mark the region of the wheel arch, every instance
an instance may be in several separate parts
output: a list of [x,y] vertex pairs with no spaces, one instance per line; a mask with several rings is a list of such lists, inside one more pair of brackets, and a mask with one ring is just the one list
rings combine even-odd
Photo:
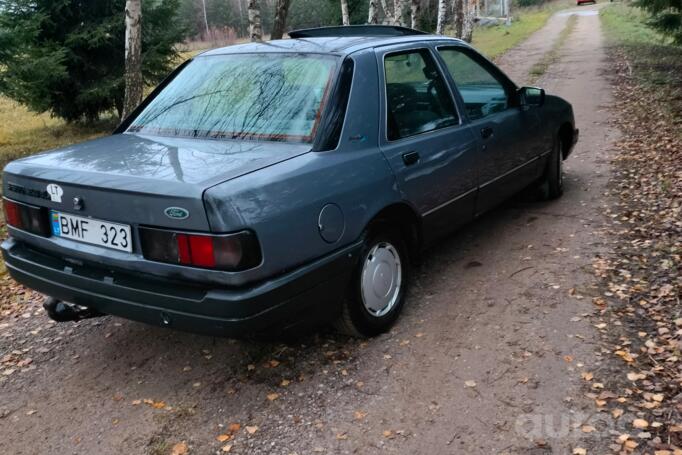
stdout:
[[567,158],[570,152],[573,145],[574,127],[568,122],[564,122],[560,127],[558,133],[558,138],[563,146],[562,148],[563,154],[562,158],[565,159]]
[[423,238],[421,217],[417,213],[410,205],[405,202],[396,202],[383,208],[373,216],[367,224],[365,232],[369,232],[381,225],[386,225],[399,228],[407,244],[410,262],[414,262],[419,258],[419,254],[421,250]]

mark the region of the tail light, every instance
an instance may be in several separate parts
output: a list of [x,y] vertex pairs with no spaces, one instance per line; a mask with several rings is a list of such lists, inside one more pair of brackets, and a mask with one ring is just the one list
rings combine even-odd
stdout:
[[223,235],[214,235],[179,232],[161,229],[142,227],[140,231],[140,235],[142,251],[145,258],[154,261],[206,268],[234,271],[244,270],[257,266],[261,261],[261,254],[259,245],[255,235],[249,231]]
[[6,223],[14,228],[30,232],[38,235],[47,237],[51,235],[51,229],[47,209],[18,202],[3,198],[3,206]]

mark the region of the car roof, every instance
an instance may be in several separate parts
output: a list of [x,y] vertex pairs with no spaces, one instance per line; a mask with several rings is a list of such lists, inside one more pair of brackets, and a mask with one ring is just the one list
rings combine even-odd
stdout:
[[285,39],[262,42],[257,42],[228,46],[207,51],[198,55],[205,56],[244,53],[311,53],[341,55],[346,55],[363,49],[402,43],[436,41],[451,41],[455,43],[464,43],[460,40],[439,35],[416,34],[410,35],[363,35],[360,30],[351,36],[322,36]]

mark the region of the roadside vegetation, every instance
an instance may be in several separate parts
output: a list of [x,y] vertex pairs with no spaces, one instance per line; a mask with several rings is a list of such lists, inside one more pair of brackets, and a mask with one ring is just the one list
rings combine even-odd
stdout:
[[99,136],[112,129],[116,122],[111,119],[105,119],[90,125],[86,125],[79,123],[68,123],[63,120],[52,117],[48,114],[36,114],[18,103],[0,95],[0,168],[3,168],[11,160],[43,150],[83,141]]
[[664,34],[648,25],[649,16],[641,10],[621,4],[615,4],[602,10],[601,17],[607,40],[614,54],[620,57],[626,66],[627,72],[653,99],[673,115],[671,121],[682,122],[682,45],[674,44],[674,36],[668,33]]
[[492,60],[496,59],[507,51],[521,42],[545,25],[548,19],[557,11],[574,5],[574,1],[566,0],[557,0],[552,2],[545,3],[535,6],[528,6],[519,8],[514,11],[512,23],[508,26],[504,24],[492,26],[482,26],[474,29],[472,45]]
[[682,48],[675,45],[669,35],[664,36],[648,26],[640,11],[623,5],[615,5],[602,10],[601,14],[613,67],[615,121],[622,135],[614,147],[614,173],[610,183],[609,206],[605,212],[609,219],[610,253],[596,258],[593,264],[595,273],[602,283],[602,295],[592,300],[599,314],[595,326],[601,333],[604,344],[601,350],[613,360],[607,366],[584,377],[589,384],[598,411],[609,412],[619,425],[610,446],[614,452],[668,455],[682,453],[682,382],[679,377],[682,366],[682,130],[682,99],[679,92],[682,82]]

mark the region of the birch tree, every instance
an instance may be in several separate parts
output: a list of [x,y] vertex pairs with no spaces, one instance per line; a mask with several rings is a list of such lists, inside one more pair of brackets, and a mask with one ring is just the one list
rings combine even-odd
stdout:
[[142,100],[143,92],[143,82],[141,69],[142,65],[141,52],[142,43],[141,22],[142,15],[141,8],[141,0],[127,0],[125,6],[125,73],[124,77],[125,83],[125,88],[124,103],[122,113],[122,118],[129,116]]
[[453,19],[454,27],[454,32],[456,37],[461,39],[463,37],[465,24],[465,4],[466,0],[454,0],[453,8],[453,12],[454,20]]
[[378,4],[379,0],[369,0],[369,5],[368,24],[378,24],[378,15],[379,11],[378,9],[379,5]]
[[384,14],[388,20],[392,22],[392,16],[391,11],[389,8],[387,0],[380,0],[381,8],[383,10]]
[[259,4],[259,0],[249,0],[247,9],[248,11],[249,29],[250,37],[251,41],[262,41],[262,28],[260,11]]
[[342,23],[345,27],[346,26],[350,25],[350,21],[348,4],[348,0],[342,0],[340,1],[341,5],[342,19]]
[[[437,25],[436,34],[444,34],[447,15],[447,0],[439,0],[438,7]],[[461,2],[461,0],[455,0],[455,2]]]
[[394,0],[393,19],[393,25],[404,26],[405,24],[403,20],[404,0]]
[[274,40],[277,39],[282,39],[286,25],[286,21],[288,14],[290,4],[292,0],[277,0],[275,11],[275,16],[274,20],[270,39]]
[[202,5],[203,17],[205,29],[206,36],[205,39],[209,39],[210,32],[207,18],[206,1],[207,0],[202,0]]
[[411,28],[416,29],[418,28],[418,19],[420,11],[420,7],[421,5],[420,0],[411,0]]
[[474,21],[476,13],[476,6],[473,0],[460,0],[464,5],[464,15],[463,19],[462,32],[460,38],[469,43],[472,41],[474,25]]

